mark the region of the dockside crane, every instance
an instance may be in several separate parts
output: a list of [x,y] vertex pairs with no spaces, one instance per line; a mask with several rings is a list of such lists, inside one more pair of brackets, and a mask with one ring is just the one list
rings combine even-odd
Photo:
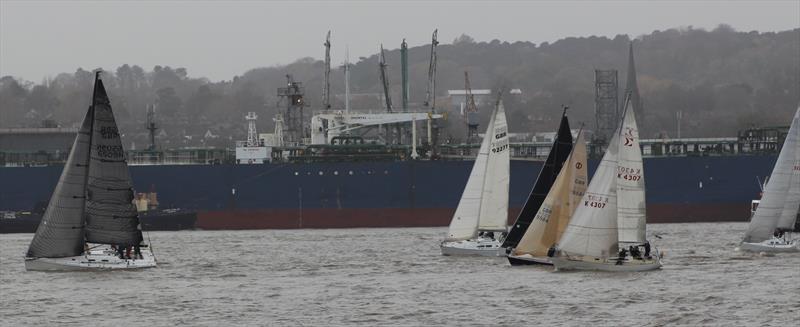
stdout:
[[[437,55],[436,48],[439,43],[437,39],[438,35],[438,29],[435,29],[432,35],[430,58],[428,76],[428,84],[424,106],[429,112],[429,116],[435,113],[435,83],[436,75]],[[438,157],[437,145],[439,129],[438,128],[438,124],[429,119],[427,127],[427,134],[431,149],[431,157]]]
[[472,143],[472,140],[477,137],[479,124],[475,118],[477,114],[477,108],[471,88],[468,72],[466,71],[464,72],[465,82],[465,100],[464,117],[466,124],[467,130],[465,142],[468,144]]
[[[383,88],[385,104],[387,113],[393,113],[393,106],[390,92],[389,83],[389,79],[387,70],[387,66],[385,57],[385,53],[382,43],[380,47],[379,67],[381,80]],[[395,126],[387,125],[386,128],[385,140],[386,144],[392,144],[393,140],[393,131],[395,128],[399,137],[400,133],[400,129],[399,125]]]

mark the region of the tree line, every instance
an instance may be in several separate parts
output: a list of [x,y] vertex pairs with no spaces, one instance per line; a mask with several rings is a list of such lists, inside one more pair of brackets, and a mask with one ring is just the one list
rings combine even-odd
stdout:
[[[464,71],[469,71],[472,88],[479,89],[520,88],[523,94],[505,99],[511,133],[551,132],[557,127],[562,105],[569,105],[571,121],[594,128],[594,69],[618,69],[621,90],[625,85],[628,44],[633,40],[639,89],[643,100],[643,114],[638,118],[642,137],[675,137],[680,113],[681,137],[713,137],[734,136],[737,131],[751,127],[787,125],[800,101],[800,29],[778,32],[741,32],[724,24],[710,31],[688,27],[654,32],[634,38],[624,35],[613,37],[569,37],[552,43],[510,42],[476,42],[466,34],[438,47],[437,110],[451,112],[441,134],[455,142],[464,138],[462,119],[447,98],[447,89],[464,89]],[[155,106],[160,127],[159,142],[162,147],[197,146],[229,146],[245,137],[246,129],[243,115],[253,110],[260,115],[259,130],[272,131],[271,117],[284,109],[275,89],[286,86],[288,74],[306,87],[306,113],[321,109],[324,63],[308,56],[289,65],[254,68],[228,80],[215,81],[193,76],[183,67],[156,66],[149,69],[127,64],[105,72],[103,77],[128,146],[146,147],[145,123],[147,106]],[[0,77],[0,127],[39,127],[45,122],[66,127],[76,127],[89,104],[93,77],[90,69],[78,68],[74,73],[61,73],[37,83],[10,76]],[[352,105],[355,110],[383,110],[377,54],[357,60],[351,70]],[[426,45],[409,48],[409,71],[411,107],[418,110],[425,96],[430,47]],[[400,53],[399,48],[386,51],[393,103],[399,107],[401,88]],[[332,108],[343,108],[344,79],[341,67],[333,66],[331,75]],[[479,121],[485,125],[491,108],[487,105],[479,107]]]

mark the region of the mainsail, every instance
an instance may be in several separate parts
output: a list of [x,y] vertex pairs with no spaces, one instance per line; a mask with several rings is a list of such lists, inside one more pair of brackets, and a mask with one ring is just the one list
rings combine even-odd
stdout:
[[77,135],[61,175],[27,252],[27,257],[45,257],[50,258],[76,256],[81,254],[84,250],[84,231],[85,189],[87,174],[91,127],[93,116],[93,108],[89,108]]
[[98,77],[95,82],[93,99],[94,117],[90,158],[88,176],[86,210],[86,241],[94,243],[132,245],[141,243],[142,239],[137,212],[132,202],[133,198],[132,184],[119,133],[108,97],[102,82]]
[[504,231],[507,218],[509,171],[509,155],[506,120],[502,103],[499,103],[493,112],[469,178],[455,213],[450,224],[447,239],[449,241],[470,239],[474,237],[479,227],[489,230],[500,230]]
[[588,181],[587,172],[587,153],[583,133],[579,133],[572,152],[559,173],[553,186],[541,206],[530,226],[513,251],[513,255],[529,254],[533,256],[545,256],[549,248],[557,243],[566,228],[570,218],[581,199],[586,189]]
[[616,180],[617,184],[617,208],[618,214],[617,218],[618,236],[619,242],[628,243],[644,243],[646,239],[646,224],[645,187],[643,166],[638,129],[635,118],[633,103],[630,99],[626,103],[625,113],[619,138],[619,148]]
[[562,116],[556,139],[553,144],[544,165],[541,170],[533,187],[530,194],[511,229],[503,242],[502,247],[507,248],[512,248],[516,246],[527,230],[550,190],[564,162],[571,152],[573,140],[566,112]]
[[800,201],[800,181],[797,176],[800,165],[798,158],[799,153],[798,149],[800,134],[798,123],[800,119],[800,107],[795,114],[790,128],[769,180],[765,188],[759,205],[751,220],[743,240],[745,242],[759,242],[769,239],[773,234],[776,228],[792,229],[794,222]]

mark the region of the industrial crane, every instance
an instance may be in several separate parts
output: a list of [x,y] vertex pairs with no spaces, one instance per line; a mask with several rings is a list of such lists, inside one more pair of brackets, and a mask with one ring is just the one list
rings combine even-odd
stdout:
[[471,143],[471,140],[477,136],[479,123],[474,119],[477,112],[477,108],[471,88],[469,78],[468,72],[466,71],[464,72],[465,80],[465,101],[464,118],[467,126],[466,143]]
[[325,63],[324,80],[324,84],[322,92],[323,102],[323,106],[324,110],[328,110],[331,108],[330,101],[330,46],[331,48],[330,38],[331,32],[330,29],[327,33],[326,40],[324,44],[325,48]]

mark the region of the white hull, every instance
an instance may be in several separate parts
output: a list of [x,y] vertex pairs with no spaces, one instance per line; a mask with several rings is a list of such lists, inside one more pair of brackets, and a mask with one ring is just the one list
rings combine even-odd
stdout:
[[628,258],[619,264],[616,259],[611,258],[607,259],[599,259],[593,260],[589,258],[584,259],[582,258],[554,257],[551,260],[555,267],[556,271],[563,270],[580,270],[599,271],[622,272],[647,271],[659,269],[662,266],[659,258],[655,257],[648,259],[634,259]]
[[448,256],[487,256],[491,257],[504,256],[505,254],[504,248],[501,247],[502,242],[498,240],[483,238],[477,238],[479,239],[474,239],[459,241],[445,241],[440,244],[440,248],[443,255]]
[[138,269],[156,267],[157,263],[154,256],[149,248],[141,248],[142,259],[122,259],[117,256],[111,251],[91,251],[91,253],[80,256],[57,258],[25,258],[25,266],[27,271],[69,271],[92,270]]
[[777,238],[773,237],[772,239],[768,240],[758,243],[754,243],[742,242],[739,247],[740,250],[755,252],[770,252],[774,253],[787,252],[800,252],[800,242],[797,240],[786,240],[781,238]]

